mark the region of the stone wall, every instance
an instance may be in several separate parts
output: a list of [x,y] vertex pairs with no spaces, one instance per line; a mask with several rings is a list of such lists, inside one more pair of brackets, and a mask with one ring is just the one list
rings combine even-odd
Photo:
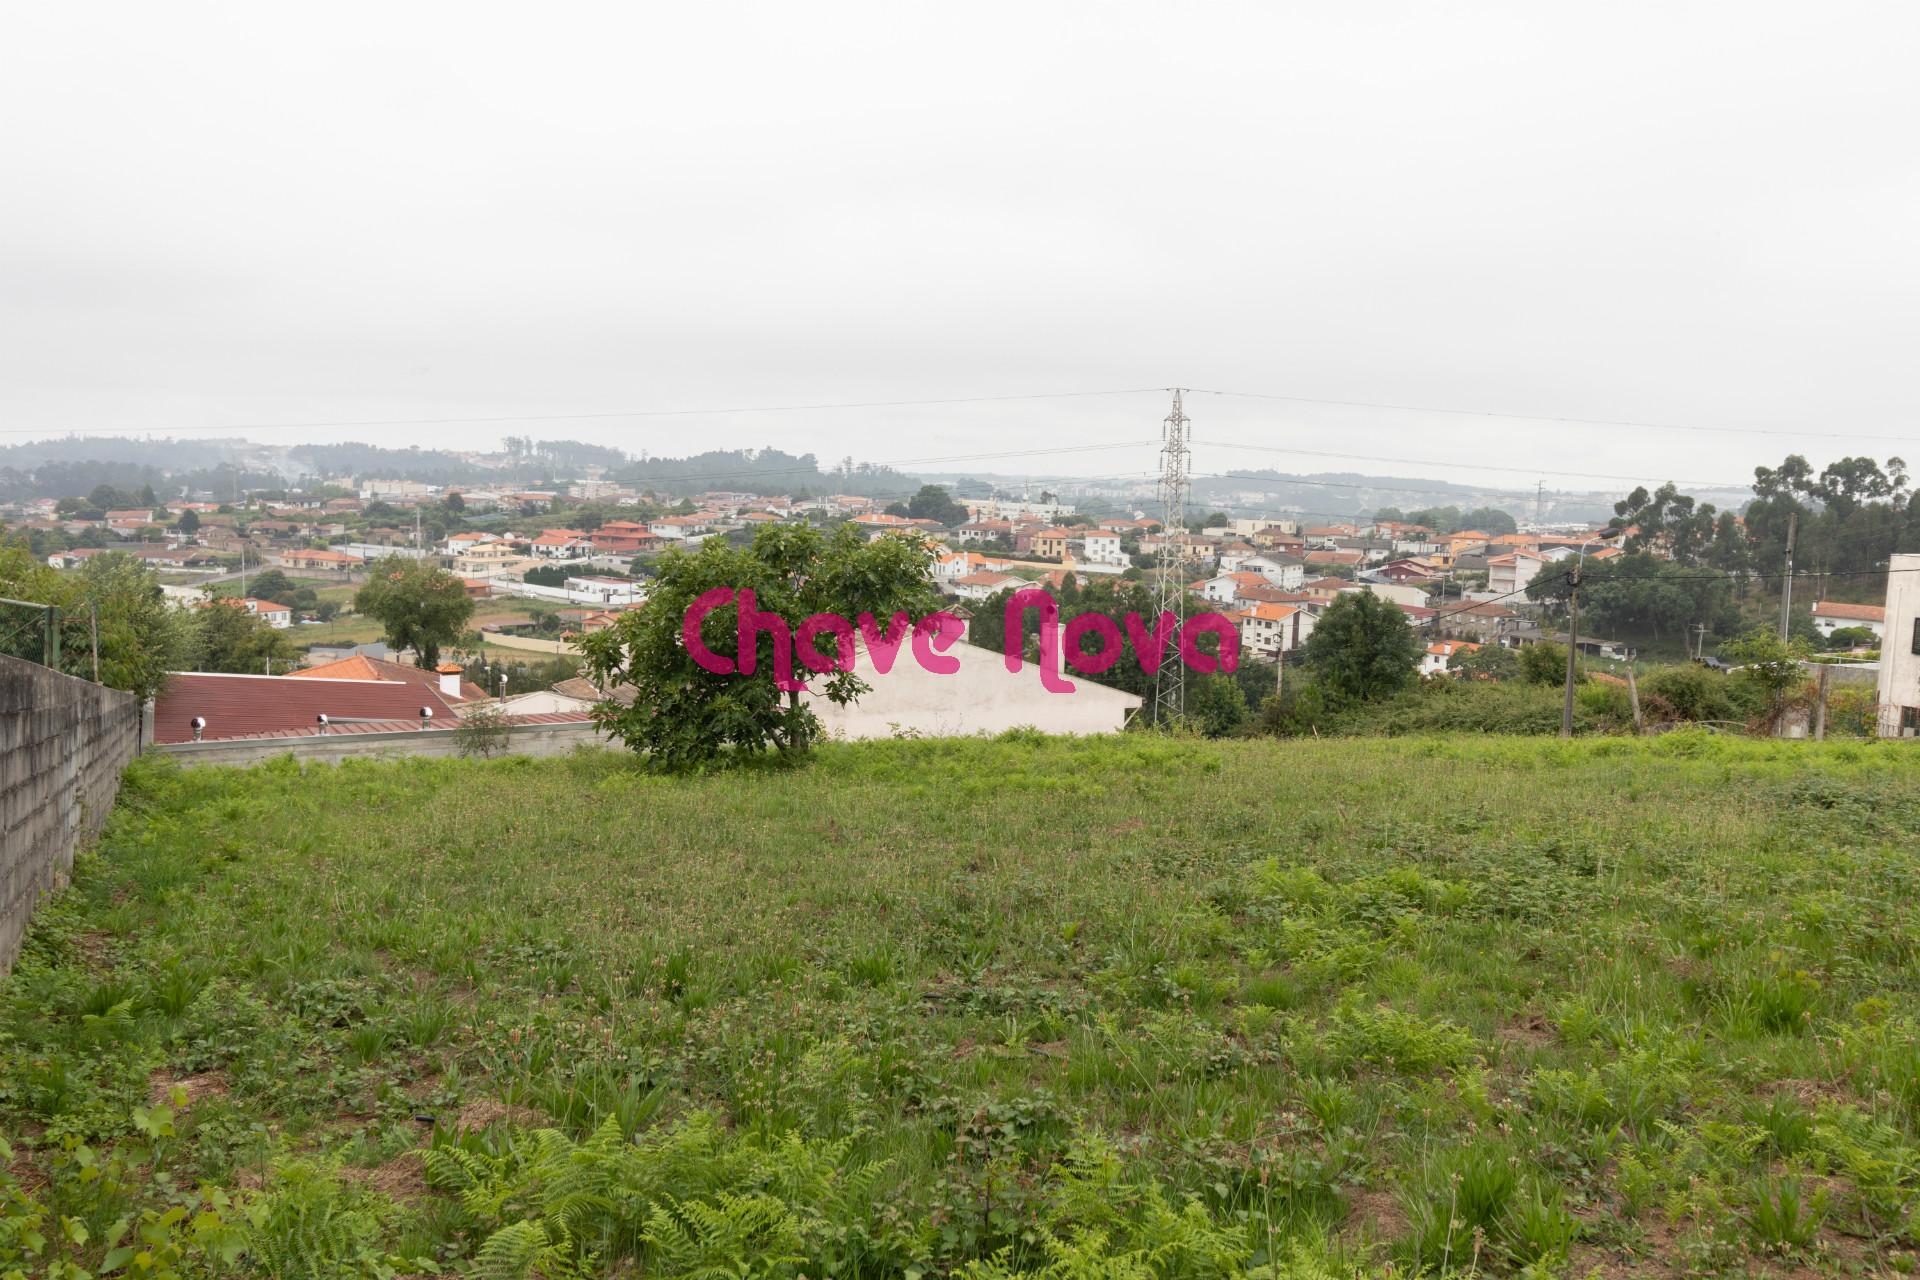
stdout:
[[29,918],[42,895],[70,870],[76,851],[99,830],[116,794],[122,770],[139,750],[141,707],[132,694],[104,688],[27,661],[0,655],[0,973],[7,972],[16,956]]
[[[213,765],[246,766],[286,755],[329,764],[350,758],[386,758],[402,756],[450,757],[459,755],[459,738],[454,731],[428,730],[385,733],[308,735],[293,737],[155,744],[148,750],[171,757],[182,765]],[[602,748],[610,742],[590,723],[519,726],[508,730],[508,745],[496,754],[518,754],[538,757],[564,755],[579,747]]]

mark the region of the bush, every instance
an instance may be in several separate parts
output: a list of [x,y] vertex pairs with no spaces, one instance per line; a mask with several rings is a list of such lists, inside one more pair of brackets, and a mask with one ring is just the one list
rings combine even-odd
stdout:
[[1657,720],[1701,721],[1746,721],[1759,711],[1746,686],[1724,675],[1693,664],[1662,667],[1640,679],[1641,694],[1650,718]]

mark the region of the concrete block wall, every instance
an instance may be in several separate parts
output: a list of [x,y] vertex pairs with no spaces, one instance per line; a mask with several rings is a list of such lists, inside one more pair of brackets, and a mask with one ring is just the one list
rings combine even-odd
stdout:
[[98,831],[115,797],[123,769],[139,750],[141,719],[140,705],[132,694],[104,688],[27,661],[0,655],[0,975],[11,969],[30,916],[40,900],[70,870],[76,851]]

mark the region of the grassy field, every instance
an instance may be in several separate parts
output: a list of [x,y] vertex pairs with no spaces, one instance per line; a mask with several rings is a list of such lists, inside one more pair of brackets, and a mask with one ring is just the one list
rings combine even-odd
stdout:
[[52,1275],[50,1257],[131,1273],[771,1276],[1320,1277],[1366,1275],[1830,1275],[1910,1273],[1920,1232],[1919,757],[1895,744],[1788,744],[1675,734],[1654,741],[1453,739],[1216,744],[1136,737],[833,745],[804,767],[683,780],[648,777],[621,755],[190,771],[139,765],[99,849],[42,915],[0,1000],[0,1131],[11,1143],[11,1189],[0,1174],[0,1275],[23,1251],[24,1222],[46,1241],[22,1272]]

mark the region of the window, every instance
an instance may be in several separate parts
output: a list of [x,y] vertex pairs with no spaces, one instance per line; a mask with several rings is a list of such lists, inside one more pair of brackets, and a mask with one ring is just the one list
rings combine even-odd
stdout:
[[1920,655],[1920,618],[1915,618],[1911,646],[1911,650],[1915,655]]

